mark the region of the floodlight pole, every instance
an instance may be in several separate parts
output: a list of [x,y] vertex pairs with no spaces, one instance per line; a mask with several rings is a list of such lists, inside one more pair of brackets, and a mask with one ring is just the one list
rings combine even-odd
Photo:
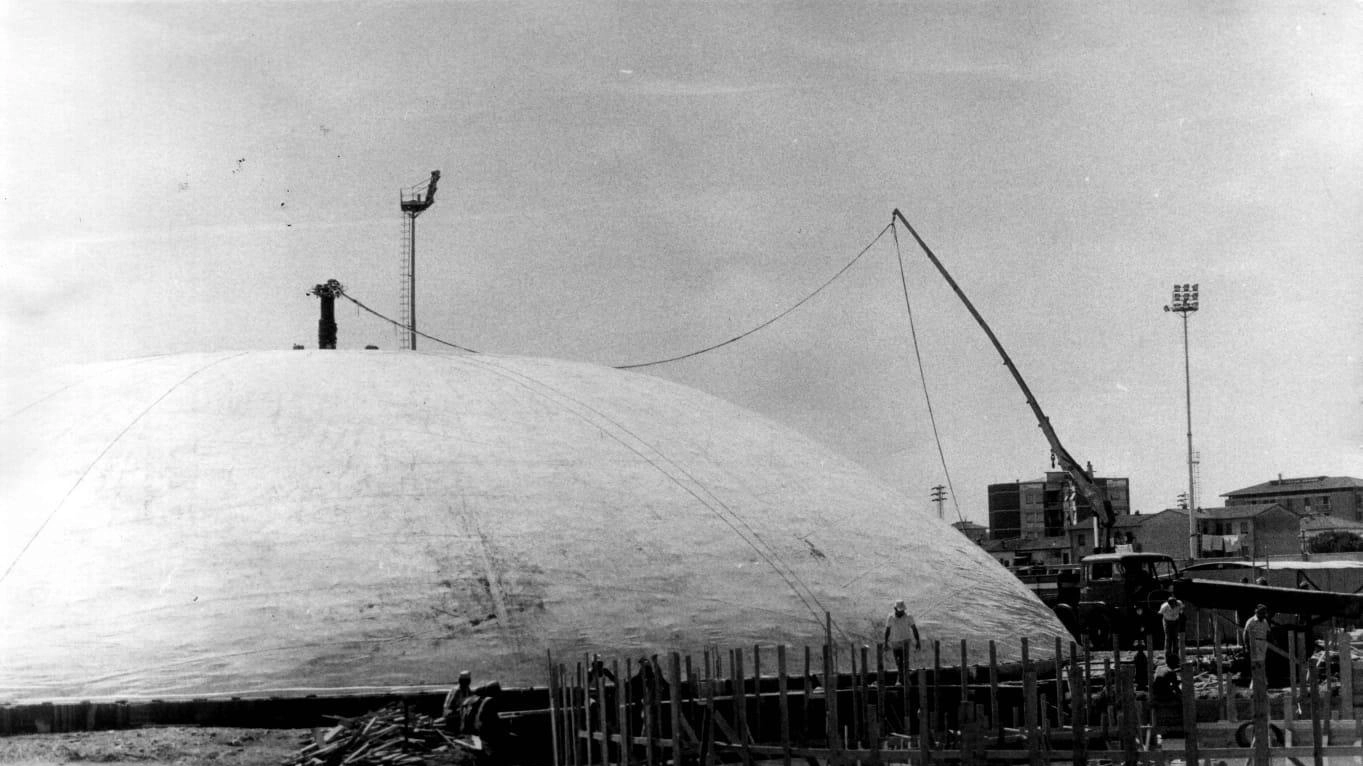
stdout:
[[1182,319],[1185,363],[1185,397],[1187,418],[1188,480],[1188,491],[1187,496],[1189,536],[1189,560],[1196,560],[1198,556],[1195,492],[1195,474],[1192,435],[1188,319],[1188,314],[1198,311],[1199,301],[1198,284],[1174,285],[1172,303],[1164,307],[1164,311],[1178,313]]

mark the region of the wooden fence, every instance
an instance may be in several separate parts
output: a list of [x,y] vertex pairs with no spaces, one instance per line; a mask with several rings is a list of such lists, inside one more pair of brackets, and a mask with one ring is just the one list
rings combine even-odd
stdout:
[[[969,644],[930,643],[928,660],[901,680],[893,667],[893,656],[880,647],[834,645],[827,629],[823,646],[793,651],[785,646],[706,651],[697,656],[672,653],[644,658],[582,659],[571,664],[548,659],[553,766],[675,766],[758,761],[852,763],[1025,763],[1035,766],[1059,763],[1217,763],[1213,759],[1241,758],[1267,766],[1271,758],[1313,759],[1316,766],[1363,765],[1352,696],[1353,662],[1347,649],[1339,654],[1341,682],[1321,688],[1312,663],[1297,661],[1275,724],[1265,698],[1241,714],[1224,673],[1230,660],[1220,631],[1201,647],[1200,636],[1185,636],[1180,682],[1185,693],[1164,705],[1155,696],[1157,658],[1120,651],[1098,652],[1059,640],[1041,648],[1021,638],[1021,662],[999,664],[996,643],[988,642],[988,665],[969,665]],[[1195,696],[1194,659],[1213,668],[1218,697],[1200,701]],[[1235,736],[1255,738],[1253,747],[1231,746]],[[1330,703],[1333,689],[1341,691],[1338,705]]]

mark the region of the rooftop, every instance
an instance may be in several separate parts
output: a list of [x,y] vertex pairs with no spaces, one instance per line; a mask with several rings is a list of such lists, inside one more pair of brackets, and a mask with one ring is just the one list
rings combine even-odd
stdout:
[[1274,495],[1288,493],[1304,493],[1353,489],[1363,489],[1363,478],[1319,476],[1312,477],[1280,478],[1249,487],[1222,494],[1221,497],[1245,497],[1259,495]]

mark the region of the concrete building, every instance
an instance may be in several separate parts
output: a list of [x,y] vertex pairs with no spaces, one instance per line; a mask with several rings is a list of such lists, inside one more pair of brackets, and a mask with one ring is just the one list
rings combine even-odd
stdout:
[[1256,558],[1300,554],[1302,549],[1301,522],[1303,515],[1277,503],[1198,509],[1197,524],[1199,536],[1199,558]]
[[1036,567],[1051,567],[1068,565],[1074,562],[1065,537],[1056,537],[996,539],[984,540],[979,543],[989,555],[1009,569],[1015,570]]
[[[988,485],[988,505],[991,540],[1015,539],[1065,538],[1068,519],[1065,506],[1066,475],[1059,471],[1047,472],[1044,479],[994,484]],[[1130,513],[1129,479],[1124,478],[1094,477],[1096,484],[1106,487],[1116,515],[1120,517]],[[1077,520],[1081,522],[1092,517],[1092,509],[1082,494],[1074,497],[1077,514]]]
[[959,531],[974,543],[979,544],[988,539],[989,535],[989,529],[985,526],[969,520],[965,520],[951,523],[951,526]]
[[1294,478],[1284,478],[1280,475],[1277,479],[1223,494],[1226,507],[1277,504],[1301,515],[1327,515],[1353,521],[1363,521],[1363,478],[1323,476]]
[[[1188,531],[1186,512],[1180,509],[1171,509],[1155,514],[1146,515],[1137,513],[1118,517],[1112,535],[1114,545],[1131,545],[1134,552],[1151,552],[1164,553],[1178,559],[1186,558]],[[1092,521],[1069,526],[1067,530],[1072,559],[1076,561],[1085,556],[1095,553],[1097,544],[1101,541],[1095,537]]]

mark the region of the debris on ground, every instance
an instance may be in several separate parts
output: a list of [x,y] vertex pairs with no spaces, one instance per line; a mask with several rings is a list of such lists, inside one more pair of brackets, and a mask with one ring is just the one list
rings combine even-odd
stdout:
[[377,711],[353,718],[333,718],[338,722],[332,727],[314,729],[308,742],[287,762],[286,766],[413,766],[417,764],[470,764],[483,748],[477,736],[455,737],[444,731],[444,719],[412,712],[399,705],[392,705]]

